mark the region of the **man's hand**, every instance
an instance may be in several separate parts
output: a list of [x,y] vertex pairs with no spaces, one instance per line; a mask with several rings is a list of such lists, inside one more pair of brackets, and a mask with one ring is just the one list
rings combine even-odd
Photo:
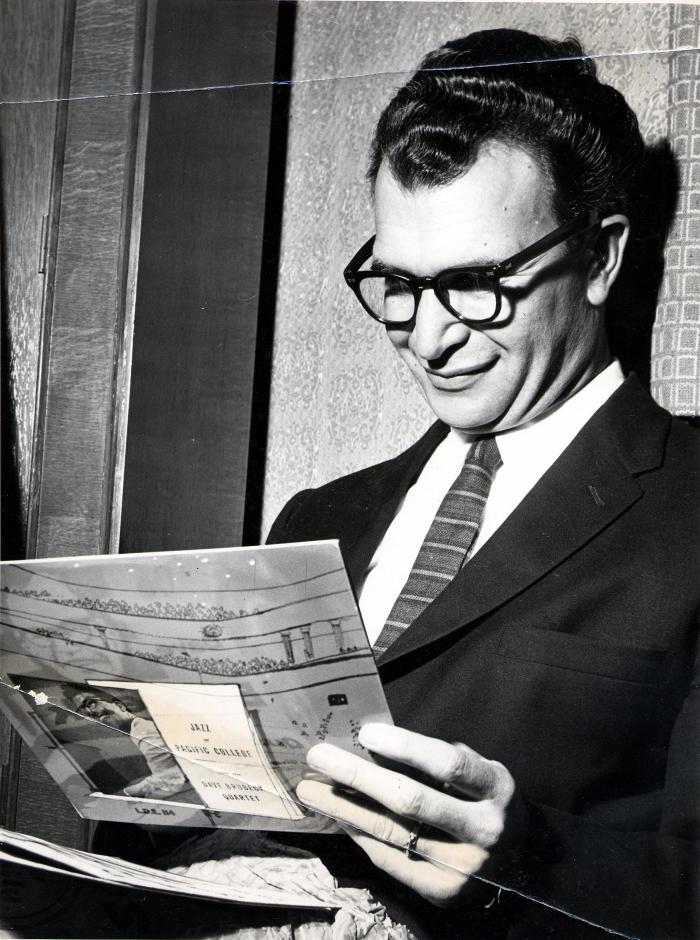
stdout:
[[[480,868],[504,829],[505,809],[514,791],[513,778],[502,764],[485,759],[462,743],[450,744],[393,726],[374,723],[361,728],[360,743],[376,754],[402,764],[430,777],[436,784],[428,785],[328,744],[315,745],[306,756],[309,766],[331,778],[335,785],[306,779],[296,789],[301,802],[346,824],[348,834],[365,851],[373,863],[435,904],[449,904],[457,900],[471,875]],[[417,840],[412,837],[419,825]]]

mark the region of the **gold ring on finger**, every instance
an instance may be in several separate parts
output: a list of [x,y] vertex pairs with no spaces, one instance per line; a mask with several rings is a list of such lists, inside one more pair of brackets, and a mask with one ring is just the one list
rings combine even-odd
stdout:
[[409,833],[408,838],[404,847],[404,854],[410,859],[414,859],[418,857],[416,849],[422,826],[420,822],[413,827]]

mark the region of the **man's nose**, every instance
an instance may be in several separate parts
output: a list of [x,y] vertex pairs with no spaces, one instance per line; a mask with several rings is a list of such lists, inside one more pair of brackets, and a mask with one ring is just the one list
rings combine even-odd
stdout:
[[432,289],[426,288],[421,295],[416,313],[414,326],[409,343],[412,350],[417,357],[425,361],[433,361],[439,359],[454,346],[466,343],[471,335],[470,328],[451,314],[439,300]]

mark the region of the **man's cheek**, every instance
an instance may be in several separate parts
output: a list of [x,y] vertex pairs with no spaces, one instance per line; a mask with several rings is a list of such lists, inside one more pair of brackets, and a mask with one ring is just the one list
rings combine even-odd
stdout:
[[408,348],[410,333],[408,330],[393,327],[391,328],[386,328],[386,334],[390,342],[397,350],[401,355],[402,351],[408,352]]

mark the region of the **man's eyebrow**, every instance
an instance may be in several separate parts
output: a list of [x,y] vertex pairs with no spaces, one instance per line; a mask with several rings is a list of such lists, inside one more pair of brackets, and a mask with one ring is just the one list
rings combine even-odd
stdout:
[[371,264],[371,268],[372,272],[382,274],[400,274],[409,277],[413,275],[407,270],[388,265],[379,259],[373,257]]
[[[500,263],[491,257],[484,256],[467,262],[451,265],[440,270],[451,270],[465,268],[493,267]],[[388,265],[379,259],[373,258],[371,265],[372,272],[382,274],[400,274],[409,277],[415,276],[411,272],[404,269]]]

